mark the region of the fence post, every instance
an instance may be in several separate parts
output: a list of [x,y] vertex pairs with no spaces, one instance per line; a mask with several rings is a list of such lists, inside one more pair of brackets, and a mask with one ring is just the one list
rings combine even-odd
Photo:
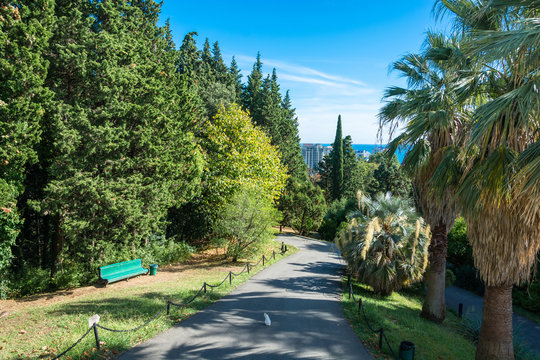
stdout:
[[351,275],[350,272],[347,276],[348,285],[351,286]]
[[362,301],[361,297],[359,297],[358,306],[358,311],[360,312],[362,308]]
[[203,287],[203,291],[206,295],[207,291],[207,286],[206,282],[204,282]]
[[263,268],[265,265],[265,256],[263,253],[262,262]]
[[463,304],[461,303],[459,303],[458,308],[458,316],[461,320],[463,313]]
[[348,285],[349,289],[349,293],[348,296],[349,294],[349,299],[351,298],[352,292],[352,285],[349,281],[349,287]]
[[93,326],[93,327],[95,338],[97,350],[100,351],[100,343],[98,333],[97,327],[95,322]]
[[232,284],[232,271],[230,271],[229,274],[229,280],[231,286]]
[[281,252],[284,252],[284,243],[282,240],[281,248]]
[[275,261],[275,250],[273,250],[273,258]]
[[171,305],[169,300],[168,302],[167,300],[167,316],[171,315],[170,314],[170,305]]
[[246,267],[247,265],[247,271],[249,275],[250,272],[250,265],[248,261],[247,263]]
[[382,345],[383,335],[384,331],[382,327],[379,331],[379,349],[382,350]]

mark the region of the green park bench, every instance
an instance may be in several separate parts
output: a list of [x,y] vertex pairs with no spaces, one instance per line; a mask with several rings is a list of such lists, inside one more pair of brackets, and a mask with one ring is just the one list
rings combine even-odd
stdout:
[[104,281],[108,284],[113,282],[148,273],[149,269],[143,268],[142,265],[142,259],[136,259],[134,260],[126,261],[113,264],[105,266],[99,267],[99,273],[100,279]]

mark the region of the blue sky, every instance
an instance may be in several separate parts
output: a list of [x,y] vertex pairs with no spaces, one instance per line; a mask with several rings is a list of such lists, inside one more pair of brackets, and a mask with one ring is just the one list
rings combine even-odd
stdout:
[[225,60],[228,64],[234,54],[244,75],[250,74],[257,51],[261,53],[264,71],[270,73],[275,66],[283,94],[288,88],[299,119],[299,129],[302,142],[332,143],[338,114],[342,114],[343,134],[352,136],[354,143],[375,143],[378,125],[376,115],[381,106],[381,98],[385,87],[393,85],[403,85],[403,80],[388,71],[390,64],[408,52],[419,51],[427,29],[442,29],[443,25],[435,21],[432,11],[434,0],[394,1],[371,2],[347,0],[337,1],[320,0],[258,1],[185,1],[165,0],[162,9],[162,21],[169,17],[175,43],[179,46],[185,34],[191,31],[199,32],[197,43],[200,48],[208,36],[210,42],[218,41]]

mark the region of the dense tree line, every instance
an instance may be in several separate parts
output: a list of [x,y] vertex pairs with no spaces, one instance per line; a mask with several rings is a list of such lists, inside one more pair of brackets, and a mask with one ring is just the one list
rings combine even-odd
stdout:
[[[285,225],[297,224],[300,218],[325,202],[308,178],[301,156],[296,117],[288,92],[282,97],[275,71],[264,77],[260,54],[245,85],[234,57],[230,66],[224,64],[218,42],[211,46],[208,39],[200,50],[196,44],[196,33],[187,34],[179,48],[174,44],[168,23],[159,27],[160,4],[152,0],[127,2],[83,0],[21,1],[0,3],[0,271],[14,273],[13,279],[33,269],[48,273],[49,284],[53,286],[73,285],[95,279],[97,266],[138,256],[143,248],[188,242],[195,244],[211,236],[218,216],[238,192],[250,189],[263,194],[264,199],[282,212]],[[295,202],[310,191],[315,193],[298,208]],[[7,279],[2,277],[0,296],[9,293]],[[78,274],[78,282],[61,281],[65,274]],[[301,231],[309,230],[309,226],[301,225]]]

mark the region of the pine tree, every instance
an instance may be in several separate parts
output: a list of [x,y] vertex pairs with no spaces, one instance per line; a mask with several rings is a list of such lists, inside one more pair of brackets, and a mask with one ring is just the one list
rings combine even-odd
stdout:
[[232,58],[229,73],[230,71],[231,84],[232,82],[235,92],[235,101],[239,104],[241,104],[243,93],[243,88],[242,77],[240,69],[239,69],[236,61],[234,55]]
[[212,57],[213,69],[215,74],[216,80],[221,83],[234,86],[234,84],[230,76],[228,69],[223,60],[219,46],[218,41],[213,43],[212,52]]
[[256,60],[251,73],[248,77],[248,80],[243,93],[243,102],[244,108],[248,110],[255,124],[260,125],[263,123],[263,119],[261,118],[262,96],[263,77],[262,70],[262,65],[260,53],[258,53]]
[[190,79],[192,83],[191,85],[195,85],[197,81],[200,70],[202,66],[200,58],[200,53],[196,46],[196,41],[194,37],[198,36],[197,32],[190,32],[185,35],[184,39],[179,51],[180,54],[178,64],[179,72],[184,75],[188,79]]
[[333,144],[332,172],[332,196],[334,200],[340,199],[343,194],[343,147],[342,132],[341,115],[339,115],[338,118],[335,140]]

